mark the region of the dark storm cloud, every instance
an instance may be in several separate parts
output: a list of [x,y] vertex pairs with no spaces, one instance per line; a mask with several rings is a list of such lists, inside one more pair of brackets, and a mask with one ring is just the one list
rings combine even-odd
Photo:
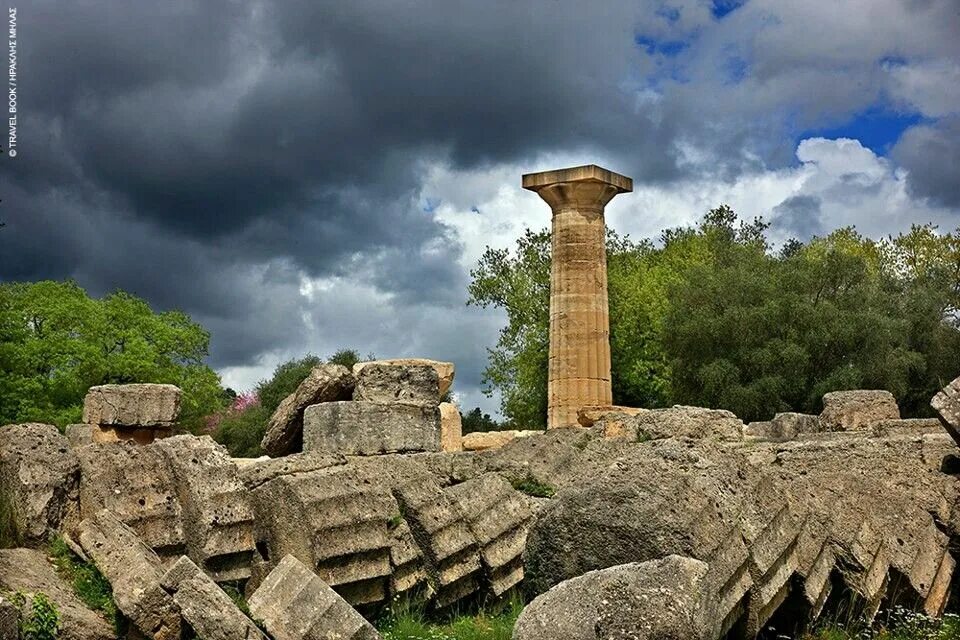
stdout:
[[807,240],[823,231],[821,216],[821,201],[819,197],[808,195],[797,195],[789,197],[773,208],[772,224],[775,228],[801,240]]
[[[263,352],[301,345],[310,317],[333,316],[331,306],[303,307],[300,278],[342,277],[379,289],[399,305],[462,305],[466,275],[457,263],[463,242],[418,203],[426,164],[439,163],[457,170],[529,162],[551,153],[602,157],[641,183],[663,183],[702,175],[732,182],[741,172],[792,163],[795,146],[779,117],[783,101],[827,87],[811,101],[844,111],[875,94],[839,76],[830,85],[807,69],[832,69],[830,59],[806,66],[795,48],[762,64],[746,59],[734,84],[713,81],[712,65],[723,63],[704,37],[708,62],[697,66],[696,38],[716,22],[706,5],[693,3],[666,15],[657,3],[611,2],[589,7],[563,0],[414,2],[232,2],[228,0],[120,3],[105,0],[80,3],[34,1],[21,11],[21,157],[3,163],[0,245],[0,279],[74,278],[95,293],[124,287],[161,308],[182,307],[212,330],[216,365],[243,364]],[[946,151],[938,166],[924,172],[907,135],[900,150],[913,171],[910,184],[950,199]],[[748,26],[725,35],[750,50],[765,51]],[[724,20],[724,26],[751,21],[749,2]],[[669,56],[658,54],[660,42],[690,42]],[[781,204],[786,221],[798,215],[799,200]],[[785,32],[773,44],[806,42]]]
[[916,126],[906,131],[895,147],[892,154],[897,161],[909,171],[908,184],[912,193],[921,197],[926,197],[939,204],[948,207],[960,207],[960,115],[943,119],[932,125]]

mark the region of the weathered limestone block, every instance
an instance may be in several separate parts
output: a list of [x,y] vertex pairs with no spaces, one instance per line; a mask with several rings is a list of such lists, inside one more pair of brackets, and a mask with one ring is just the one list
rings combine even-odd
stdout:
[[314,368],[308,376],[298,387],[296,391],[285,398],[272,415],[261,444],[263,451],[273,457],[283,456],[303,450],[303,412],[309,405],[351,399],[356,377],[342,365],[324,364]]
[[409,525],[415,539],[425,557],[428,573],[436,593],[436,603],[438,607],[446,607],[477,591],[480,587],[481,567],[476,540],[465,518],[454,502],[446,495],[432,476],[421,476],[402,483],[393,490],[404,518]]
[[884,420],[874,423],[872,427],[872,435],[876,437],[917,436],[928,434],[936,434],[943,433],[943,427],[939,419],[935,418],[914,418],[910,419]]
[[86,395],[84,403],[83,422],[89,424],[134,427],[174,427],[179,415],[182,391],[177,387],[169,384],[110,384],[91,387]]
[[743,435],[765,439],[781,441],[794,439],[804,434],[817,433],[822,430],[818,416],[800,413],[787,412],[776,414],[772,420],[763,422],[755,422],[747,424]]
[[843,431],[858,430],[870,430],[875,423],[885,420],[895,420],[900,418],[899,408],[895,398],[890,392],[882,390],[854,390],[830,392],[824,395],[823,400],[824,409],[819,416],[825,430]]
[[943,426],[957,444],[960,445],[960,376],[950,383],[934,396],[931,401],[931,406],[937,413]]
[[409,526],[405,521],[401,521],[392,531],[392,542],[390,552],[390,556],[392,571],[390,578],[390,591],[393,596],[401,596],[407,594],[416,594],[417,590],[421,590],[420,597],[427,600],[432,594],[429,588],[426,569],[424,565],[423,555],[417,545]]
[[374,628],[307,566],[289,554],[283,558],[249,600],[250,613],[257,619],[262,620],[269,633],[277,640],[376,640],[380,637]]
[[441,450],[445,452],[455,452],[463,450],[462,439],[462,418],[457,406],[451,403],[443,403],[439,404],[441,425]]
[[106,508],[122,522],[132,528],[144,543],[163,557],[177,557],[186,551],[186,539],[183,510],[176,479],[172,473],[167,456],[157,445],[135,446],[128,442],[116,445],[98,444],[77,449],[81,468],[80,491],[81,514],[86,519]]
[[106,509],[87,519],[80,524],[79,541],[85,552],[111,584],[115,601],[119,610],[135,624],[137,628],[149,638],[160,640],[179,640],[181,632],[181,620],[178,607],[171,596],[163,588],[161,582],[163,571],[159,557],[139,539],[135,532],[121,522]]
[[728,411],[678,405],[670,408],[650,410],[622,421],[628,438],[634,435],[640,440],[655,440],[676,437],[725,441],[738,441],[743,439],[744,423],[732,413]]
[[244,615],[225,592],[186,556],[182,556],[165,574],[162,579],[162,585],[172,596],[180,611],[181,615],[202,640],[267,640],[265,636],[248,617]]
[[346,464],[346,460],[344,456],[337,454],[327,454],[316,452],[305,452],[273,459],[269,458],[255,460],[248,465],[240,468],[240,478],[248,489],[253,490],[265,483],[282,476],[297,473],[304,473]]
[[493,595],[499,597],[523,580],[523,552],[532,515],[529,502],[525,496],[519,494],[507,480],[495,473],[488,473],[478,478],[455,485],[443,491],[457,504],[480,548],[480,555]]
[[718,635],[712,622],[717,618],[704,588],[709,565],[694,559],[672,555],[659,560],[621,565],[588,573],[564,582],[538,597],[524,609],[516,623],[513,640],[619,640],[627,638],[639,640],[714,640]]
[[71,446],[75,448],[88,445],[93,443],[93,436],[94,426],[87,424],[70,424],[65,429],[65,435]]
[[251,491],[260,537],[270,563],[291,554],[310,567],[328,584],[354,605],[386,601],[391,570],[390,554],[392,545],[389,524],[401,514],[388,486],[375,482],[352,464],[332,466],[311,471],[281,475],[261,484]]
[[605,405],[601,406],[584,406],[579,409],[577,414],[579,426],[588,428],[601,421],[612,421],[627,417],[635,416],[648,411],[648,409],[630,407],[613,405]]
[[390,453],[408,453],[440,450],[440,411],[436,405],[386,404],[362,401],[364,402],[334,402],[312,405],[304,411],[304,450],[347,455],[376,455]]
[[189,555],[218,582],[241,580],[250,577],[250,566],[255,548],[252,510],[247,489],[241,481],[237,470],[224,447],[216,443],[208,436],[198,437],[182,435],[160,441],[153,446],[164,452],[175,480],[183,511],[183,524]]
[[516,439],[528,437],[542,434],[542,431],[532,430],[505,430],[501,431],[479,432],[468,433],[462,437],[462,446],[464,451],[481,451],[491,449],[497,449]]
[[359,377],[361,371],[368,365],[420,366],[425,365],[431,366],[437,373],[439,385],[439,396],[443,396],[450,388],[453,382],[455,375],[455,370],[454,363],[420,358],[400,358],[398,359],[388,359],[355,363],[353,370],[353,374]]
[[[19,631],[19,612],[17,607],[10,601],[0,596],[0,638],[12,640],[17,640]],[[110,636],[102,636],[107,639]]]
[[12,525],[13,536],[19,543],[31,546],[43,544],[64,525],[76,519],[79,463],[76,456],[65,437],[52,425],[32,423],[0,426],[0,503],[7,505],[9,522],[0,525]]
[[353,400],[380,403],[401,403],[435,405],[440,403],[439,382],[437,371],[433,366],[425,364],[411,365],[404,365],[373,363],[367,363],[359,369]]
[[[61,630],[57,637],[61,640],[112,640],[116,637],[110,625],[98,614],[88,609],[76,596],[71,585],[60,578],[47,560],[45,553],[27,549],[0,549],[0,592],[21,592],[27,596],[43,592],[58,609],[61,617]],[[10,601],[0,597],[0,637],[4,640],[16,640],[19,611]]]

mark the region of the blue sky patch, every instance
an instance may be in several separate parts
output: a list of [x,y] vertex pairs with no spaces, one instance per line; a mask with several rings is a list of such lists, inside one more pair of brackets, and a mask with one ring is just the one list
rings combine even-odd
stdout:
[[714,0],[711,7],[711,11],[714,17],[718,19],[721,19],[741,6],[745,4],[746,0]]
[[797,141],[812,137],[821,137],[830,139],[843,138],[855,139],[878,155],[885,155],[906,129],[923,121],[922,115],[915,113],[905,113],[892,111],[881,107],[872,107],[857,114],[839,126],[811,129],[801,132],[797,137]]
[[659,54],[668,57],[675,57],[688,47],[690,43],[682,40],[659,40],[648,36],[638,35],[635,39],[636,44],[644,50],[649,55]]

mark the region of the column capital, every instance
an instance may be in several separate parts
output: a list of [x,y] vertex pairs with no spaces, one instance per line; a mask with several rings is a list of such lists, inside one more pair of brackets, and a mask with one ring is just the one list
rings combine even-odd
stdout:
[[632,179],[594,165],[586,165],[575,167],[522,175],[522,188],[536,192],[555,211],[566,208],[601,210],[615,195],[632,191]]

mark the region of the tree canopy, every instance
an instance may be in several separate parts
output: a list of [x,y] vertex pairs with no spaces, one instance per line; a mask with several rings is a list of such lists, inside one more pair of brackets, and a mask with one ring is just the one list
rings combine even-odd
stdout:
[[217,374],[203,362],[208,353],[209,333],[180,311],[154,312],[145,301],[121,291],[94,299],[74,282],[39,281],[31,283],[0,283],[0,423],[38,421],[62,426],[81,420],[83,400],[89,387],[100,384],[146,382],[176,384],[184,390],[181,424],[189,428],[198,428],[205,417],[223,404],[223,394]]
[[[939,233],[934,226],[914,226],[910,232],[879,241],[863,237],[850,227],[804,243],[792,240],[775,253],[767,240],[767,225],[761,220],[743,222],[725,204],[708,212],[697,226],[664,231],[658,244],[636,243],[608,232],[607,247],[614,403],[651,408],[679,403],[730,409],[746,420],[767,419],[779,410],[819,411],[822,393],[836,389],[888,388],[898,399],[905,415],[927,415],[929,398],[960,372],[960,334],[957,309],[960,304],[960,235]],[[546,409],[546,360],[548,356],[550,232],[526,232],[513,251],[488,249],[472,274],[469,303],[504,308],[508,318],[484,372],[487,391],[500,390],[503,415],[522,427],[544,426]]]

